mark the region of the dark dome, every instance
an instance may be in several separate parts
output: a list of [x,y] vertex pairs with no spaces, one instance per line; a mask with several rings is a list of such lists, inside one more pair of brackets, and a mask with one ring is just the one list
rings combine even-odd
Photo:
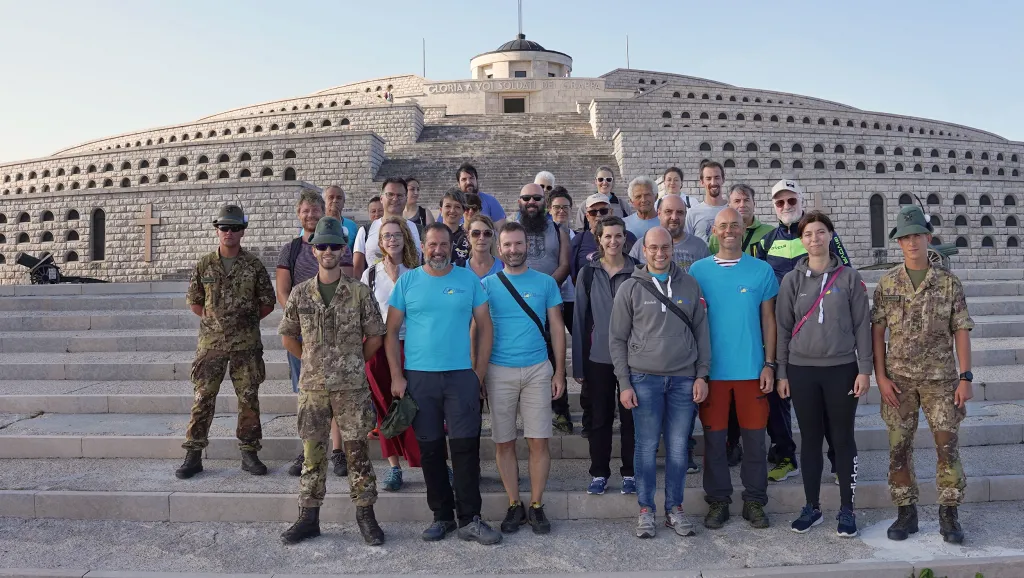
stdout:
[[505,43],[498,47],[494,52],[517,51],[546,51],[545,48],[538,43],[527,40],[524,34],[518,34],[516,39]]

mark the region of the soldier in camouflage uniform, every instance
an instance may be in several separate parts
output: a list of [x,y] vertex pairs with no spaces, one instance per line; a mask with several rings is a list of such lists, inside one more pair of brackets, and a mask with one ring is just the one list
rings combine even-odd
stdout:
[[319,264],[319,275],[298,285],[291,291],[279,329],[285,348],[303,362],[299,381],[298,432],[303,441],[304,459],[300,477],[299,518],[282,536],[284,543],[296,543],[320,534],[319,513],[326,491],[327,442],[330,436],[332,419],[338,425],[347,459],[350,496],[356,507],[356,519],[365,541],[373,546],[384,543],[384,535],[375,518],[373,506],[377,499],[376,479],[369,456],[368,434],[376,425],[368,384],[365,375],[365,361],[373,356],[382,344],[385,327],[368,287],[356,280],[341,274],[340,261],[346,246],[341,223],[335,217],[323,217],[318,224],[310,243]]
[[[885,273],[877,284],[873,299],[872,328],[876,380],[882,397],[881,415],[888,428],[890,451],[889,485],[892,498],[899,509],[898,518],[888,530],[889,539],[901,540],[918,531],[917,502],[918,492],[913,463],[913,443],[918,424],[919,407],[923,409],[934,438],[938,458],[936,476],[938,492],[940,532],[946,542],[960,544],[963,539],[963,531],[958,521],[957,508],[964,500],[966,479],[959,457],[958,428],[966,413],[966,403],[972,396],[971,350],[969,333],[974,324],[968,313],[964,291],[960,280],[948,270],[928,263],[927,252],[933,228],[918,206],[910,205],[902,208],[890,237],[898,241],[906,262]],[[954,343],[961,372],[958,377],[954,355]],[[885,341],[886,328],[889,332],[888,350]]]
[[187,479],[202,471],[202,451],[208,444],[208,436],[221,383],[228,368],[237,395],[239,410],[236,433],[242,455],[242,469],[254,475],[265,475],[268,468],[258,459],[262,436],[258,390],[265,377],[260,321],[273,311],[275,302],[274,290],[265,266],[258,257],[241,248],[240,242],[248,223],[241,206],[230,204],[222,207],[213,223],[220,241],[218,250],[201,257],[191,276],[186,301],[193,312],[201,318],[197,352],[191,370],[191,379],[194,385],[195,397],[183,447],[186,451],[185,461],[175,474],[178,478]]

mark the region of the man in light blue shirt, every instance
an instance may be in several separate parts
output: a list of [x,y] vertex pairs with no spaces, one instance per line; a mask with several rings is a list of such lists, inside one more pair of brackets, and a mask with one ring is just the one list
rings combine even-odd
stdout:
[[457,186],[464,194],[473,193],[477,194],[481,201],[481,212],[491,218],[495,226],[495,230],[500,230],[506,219],[506,213],[498,200],[492,195],[479,191],[478,184],[478,173],[474,166],[468,163],[463,163],[456,171]]
[[624,220],[627,230],[633,233],[638,239],[642,239],[648,230],[659,225],[659,219],[655,209],[656,185],[649,177],[641,176],[633,179],[629,184],[627,190],[629,199],[636,212],[625,217]]
[[[471,270],[451,264],[452,233],[443,222],[435,222],[425,227],[422,249],[426,264],[399,277],[389,301],[385,347],[392,378],[392,394],[400,399],[408,392],[419,407],[412,425],[420,446],[422,467],[427,490],[427,502],[434,515],[434,523],[421,534],[425,541],[440,541],[457,528],[461,539],[485,544],[497,544],[502,536],[481,520],[480,467],[480,404],[481,386],[491,354],[493,334],[487,299],[479,280]],[[445,456],[446,426],[451,456],[455,492],[449,482]],[[406,326],[404,360],[398,336],[404,321]],[[475,324],[475,359],[471,359],[471,323]]]
[[[528,248],[526,231],[520,223],[510,222],[504,225],[499,235],[499,254],[505,266],[503,271],[482,280],[489,302],[495,339],[485,379],[498,469],[510,501],[506,516],[501,526],[502,532],[512,533],[528,522],[536,534],[550,533],[550,524],[543,510],[543,493],[550,468],[549,439],[553,434],[551,401],[560,397],[565,388],[565,331],[561,311],[561,291],[552,276],[530,269],[526,264]],[[528,508],[520,501],[518,460],[515,446],[517,434],[517,410],[522,417],[524,433],[529,449],[529,470],[531,485],[531,503]],[[548,342],[550,338],[553,357],[549,362]],[[538,322],[546,326],[543,332]],[[532,312],[533,318],[524,307]]]

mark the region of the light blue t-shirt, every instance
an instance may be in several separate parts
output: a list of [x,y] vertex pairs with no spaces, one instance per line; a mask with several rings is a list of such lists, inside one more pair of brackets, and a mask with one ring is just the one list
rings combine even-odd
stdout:
[[[504,263],[499,259],[495,258],[494,262],[491,267],[489,271],[482,277],[480,277],[481,280],[487,277],[493,276],[504,268]],[[468,258],[463,266],[467,269],[476,273],[472,268],[470,264]]]
[[342,224],[347,232],[349,250],[354,249],[358,229],[358,225],[352,220],[342,216]]
[[493,195],[482,192],[477,192],[481,200],[481,212],[491,218],[495,222],[506,219],[506,214],[501,204]]
[[640,218],[637,213],[633,213],[623,219],[627,230],[631,232],[641,241],[648,230],[660,224],[660,219],[656,216],[645,220]]
[[[519,305],[497,275],[492,275],[481,280],[487,295],[494,328],[494,338],[490,362],[496,365],[515,368],[528,367],[548,360],[545,342],[536,325]],[[562,304],[561,291],[552,277],[528,268],[524,273],[517,275],[506,274],[508,279],[542,322],[547,322],[547,309]]]
[[771,266],[763,261],[744,254],[736,265],[727,268],[716,263],[713,257],[708,257],[696,262],[690,267],[689,274],[697,280],[707,304],[712,353],[710,376],[711,380],[750,380],[759,378],[765,359],[761,329],[760,312],[761,303],[775,297],[778,292],[778,284]]
[[449,273],[441,277],[431,276],[420,267],[400,276],[389,300],[389,305],[404,313],[406,326],[405,343],[405,369],[420,371],[452,371],[472,368],[470,349],[470,326],[474,308],[487,302],[487,296],[474,272],[454,265]]

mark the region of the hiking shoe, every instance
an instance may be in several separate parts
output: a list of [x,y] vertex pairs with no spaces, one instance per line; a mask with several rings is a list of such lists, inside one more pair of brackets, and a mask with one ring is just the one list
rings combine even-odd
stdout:
[[343,450],[334,450],[330,459],[333,465],[333,472],[336,476],[343,477],[348,477],[348,468],[346,456]]
[[693,524],[688,521],[685,517],[681,506],[676,506],[666,514],[665,526],[674,529],[677,535],[684,537],[695,536]]
[[356,508],[356,520],[362,536],[367,544],[375,546],[383,545],[385,538],[384,534],[375,517],[373,506],[362,506]]
[[457,530],[457,525],[455,521],[444,521],[436,520],[426,529],[422,532],[421,536],[424,541],[439,541],[444,539],[449,534]]
[[531,505],[527,510],[527,521],[531,526],[535,534],[546,534],[550,533],[551,526],[543,509],[543,504],[538,505]]
[[694,474],[700,472],[701,468],[696,462],[692,453],[688,457],[687,474]]
[[621,489],[621,494],[626,495],[636,494],[637,490],[635,478],[636,477],[630,476],[623,477],[623,481]]
[[854,537],[858,535],[858,532],[856,524],[856,517],[851,508],[846,507],[842,507],[837,515],[838,524],[837,529],[837,535],[841,537]]
[[195,474],[203,471],[202,458],[202,450],[187,450],[183,464],[175,471],[175,476],[180,479],[188,479],[194,476]]
[[605,492],[607,484],[607,479],[603,477],[594,477],[591,482],[587,489],[587,494],[594,495],[603,495]]
[[798,475],[799,471],[791,458],[782,458],[768,473],[768,480],[774,482],[780,482],[794,476]]
[[899,506],[897,519],[894,522],[887,530],[887,537],[891,540],[899,541],[906,540],[910,534],[918,532],[918,518],[916,505],[912,504],[907,506]]
[[518,531],[520,527],[526,523],[527,519],[525,507],[522,502],[518,502],[508,507],[506,515],[500,526],[501,533],[514,533]]
[[565,414],[555,414],[552,420],[552,425],[557,432],[568,435],[573,434],[573,424],[569,415]]
[[802,509],[799,516],[791,525],[791,531],[802,534],[809,532],[812,527],[821,524],[823,520],[820,508],[807,504]]
[[303,466],[304,458],[304,454],[300,453],[297,458],[293,461],[288,470],[288,474],[295,477],[300,476]]
[[494,530],[485,522],[481,520],[479,516],[474,516],[471,522],[458,529],[458,537],[464,541],[474,541],[483,545],[492,545],[501,542],[502,538],[502,534]]
[[286,544],[295,544],[307,539],[320,536],[319,515],[320,507],[300,507],[299,517],[296,522],[285,531],[281,535],[282,542]]
[[945,542],[956,544],[961,544],[964,539],[962,528],[958,520],[958,512],[956,506],[939,506],[939,512],[940,532]]
[[730,516],[729,509],[729,504],[725,502],[713,502],[709,504],[709,511],[705,517],[704,524],[706,528],[713,529],[721,529]]
[[636,529],[636,537],[643,539],[654,538],[656,534],[655,521],[655,513],[650,509],[645,507],[640,510],[638,522]]
[[267,474],[268,468],[259,460],[257,451],[241,451],[241,469],[253,475],[260,476]]
[[400,490],[404,484],[403,479],[403,472],[400,466],[392,466],[383,482],[383,490],[390,492],[396,492]]
[[589,429],[585,427],[581,427],[581,429],[580,433],[581,437],[585,439],[589,438],[590,433]]
[[727,445],[726,451],[727,457],[727,462],[729,467],[735,467],[741,463],[743,455],[742,445],[738,443],[734,445]]
[[769,528],[769,519],[767,515],[764,511],[764,506],[757,502],[747,501],[743,504],[742,517],[748,521],[752,527],[760,529]]

